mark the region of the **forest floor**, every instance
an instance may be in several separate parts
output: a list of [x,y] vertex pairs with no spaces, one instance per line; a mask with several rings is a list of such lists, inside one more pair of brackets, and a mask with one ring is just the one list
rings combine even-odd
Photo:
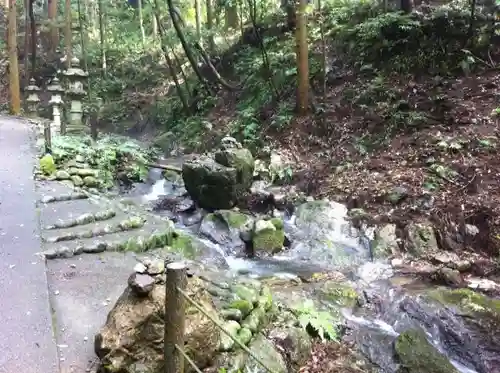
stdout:
[[[500,75],[495,68],[464,77],[446,78],[428,76],[416,80],[411,77],[394,75],[383,79],[376,77],[365,79],[346,74],[335,86],[329,86],[322,116],[310,115],[293,119],[283,132],[267,132],[267,140],[273,149],[293,160],[294,182],[306,193],[348,203],[349,207],[362,208],[370,213],[375,220],[401,222],[425,218],[446,224],[450,222],[471,224],[479,227],[482,234],[475,243],[477,249],[485,250],[490,254],[497,255],[500,244],[500,177],[500,161],[497,154],[499,143],[499,120],[495,113],[500,104]],[[236,109],[229,104],[238,100],[233,97],[229,100],[219,100],[224,105],[216,106],[209,115],[221,126],[214,128],[222,133],[226,131],[223,124],[230,123]],[[364,99],[370,100],[369,105],[365,105]]]

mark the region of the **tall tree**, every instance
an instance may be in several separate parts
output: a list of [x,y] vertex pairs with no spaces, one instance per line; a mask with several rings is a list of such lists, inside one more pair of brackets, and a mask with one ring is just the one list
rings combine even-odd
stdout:
[[54,53],[59,44],[59,27],[57,24],[57,7],[58,3],[57,0],[48,0],[48,17],[50,21],[50,49],[52,53]]
[[12,114],[19,115],[21,106],[20,99],[20,89],[19,72],[17,46],[17,15],[16,0],[9,0],[6,4],[8,7],[8,40],[9,62],[9,80],[10,102],[10,110]]
[[214,15],[213,0],[206,0],[206,18],[207,28],[209,33],[208,38],[208,48],[211,54],[215,52],[215,44],[213,32],[214,30]]
[[196,30],[197,40],[200,41],[201,39],[201,0],[194,0],[195,16],[196,26]]
[[64,35],[65,43],[66,65],[69,68],[71,65],[72,51],[72,23],[71,4],[71,0],[65,0],[65,30]]
[[238,16],[238,11],[237,4],[236,0],[229,0],[229,2],[226,6],[225,13],[225,26],[226,30],[231,29],[237,29],[239,21]]
[[146,39],[144,26],[143,17],[143,9],[142,0],[138,0],[138,12],[139,20],[141,35],[141,39],[143,48],[145,48]]
[[106,51],[105,26],[104,18],[105,18],[103,3],[103,0],[98,0],[99,23],[100,46],[102,74],[105,75],[107,70]]
[[302,115],[307,112],[309,99],[308,95],[309,91],[309,78],[308,55],[307,26],[307,17],[306,13],[307,5],[307,0],[297,0],[296,29],[296,47],[297,69],[298,84],[297,87],[297,99],[296,101],[298,113]]

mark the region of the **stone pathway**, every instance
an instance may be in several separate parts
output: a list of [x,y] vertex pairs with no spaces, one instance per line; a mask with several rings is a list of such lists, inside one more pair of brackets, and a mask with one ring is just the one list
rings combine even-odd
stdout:
[[123,291],[128,277],[136,263],[135,250],[142,248],[150,249],[162,245],[170,230],[168,222],[158,217],[136,210],[131,206],[79,192],[70,187],[58,182],[40,182],[38,187],[40,194],[39,206],[42,229],[42,239],[43,253],[47,260],[48,279],[55,332],[60,360],[61,372],[68,373],[76,373],[92,371],[96,368],[93,341],[94,335],[105,322],[107,314]]
[[12,117],[0,116],[0,265],[1,269],[0,284],[0,313],[1,317],[0,330],[0,373],[28,372],[33,373],[59,373],[59,364],[52,326],[45,266],[45,261],[34,254],[40,251],[39,223],[35,207],[36,195],[33,168],[35,164],[34,134],[28,122]]
[[96,368],[93,347],[94,335],[104,323],[108,312],[121,294],[136,262],[134,251],[162,246],[170,234],[171,228],[167,221],[128,205],[89,195],[58,182],[34,182],[33,170],[36,163],[35,134],[30,123],[18,118],[0,116],[0,264],[2,271],[0,278],[0,316],[0,373],[71,373],[91,372]]

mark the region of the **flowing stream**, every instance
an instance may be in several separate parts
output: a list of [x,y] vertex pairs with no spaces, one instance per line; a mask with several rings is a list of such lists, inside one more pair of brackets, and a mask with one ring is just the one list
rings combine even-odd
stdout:
[[[290,247],[279,255],[263,259],[250,259],[198,233],[204,211],[191,211],[180,218],[175,219],[177,228],[192,235],[206,249],[207,257],[218,256],[221,270],[258,277],[276,276],[286,278],[300,277],[327,270],[341,270],[348,276],[359,292],[363,293],[369,306],[341,310],[348,329],[346,339],[354,341],[356,345],[382,372],[395,373],[399,367],[394,359],[393,344],[398,335],[409,328],[416,327],[422,328],[433,346],[448,357],[453,366],[461,373],[500,373],[500,345],[495,345],[495,351],[486,342],[482,345],[482,336],[473,333],[458,314],[444,307],[430,304],[418,293],[394,285],[390,280],[393,275],[392,266],[382,261],[370,261],[370,234],[355,229],[346,218],[347,209],[341,204],[333,204],[329,215],[325,216],[326,226],[306,226],[308,235],[304,235],[304,224],[296,214],[281,213],[285,223],[285,232],[292,243]],[[150,173],[149,182],[137,188],[134,194],[145,204],[151,204],[170,196],[181,197],[187,193],[183,186],[163,179],[161,170],[153,169]],[[317,249],[325,246],[324,239],[342,249],[336,250]],[[319,236],[318,241],[311,240],[315,235]]]

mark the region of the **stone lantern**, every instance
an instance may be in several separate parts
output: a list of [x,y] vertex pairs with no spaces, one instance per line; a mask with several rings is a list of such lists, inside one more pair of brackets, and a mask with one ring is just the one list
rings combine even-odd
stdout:
[[66,127],[65,123],[61,121],[61,110],[60,110],[62,103],[63,105],[62,95],[64,92],[64,88],[60,84],[59,80],[56,76],[52,81],[51,85],[48,86],[47,89],[51,94],[51,98],[49,103],[52,107],[53,113],[53,124],[55,128],[60,128],[61,135],[66,135]]
[[74,57],[71,60],[71,67],[62,73],[66,76],[68,83],[68,88],[66,92],[67,96],[70,101],[69,120],[67,132],[76,134],[85,132],[86,129],[83,123],[83,105],[82,101],[86,94],[84,87],[84,82],[89,74],[80,68],[80,62],[78,58]]
[[25,88],[27,92],[26,103],[27,115],[32,118],[38,117],[37,116],[37,111],[40,100],[38,92],[40,89],[36,84],[34,78],[30,78],[30,85]]

